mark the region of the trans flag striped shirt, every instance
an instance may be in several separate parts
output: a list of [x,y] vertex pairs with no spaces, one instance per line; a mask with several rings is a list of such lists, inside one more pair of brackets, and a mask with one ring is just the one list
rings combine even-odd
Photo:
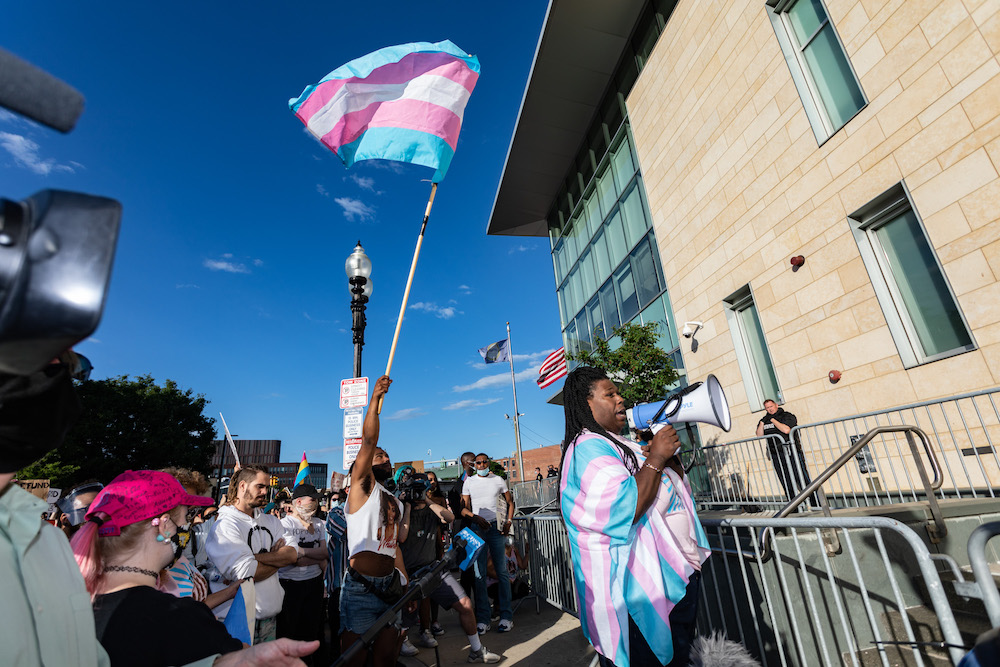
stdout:
[[[633,520],[638,501],[638,487],[634,476],[628,471],[618,448],[605,438],[585,429],[566,450],[560,486],[562,515],[567,527],[583,632],[595,649],[619,667],[629,667],[628,618],[630,614],[656,656],[665,664],[672,659],[673,653],[668,614],[684,596],[689,579],[709,555],[707,538],[695,513],[689,484],[668,467],[664,469],[656,500],[633,526]],[[618,441],[635,452],[640,466],[645,459],[638,445],[621,437]]]

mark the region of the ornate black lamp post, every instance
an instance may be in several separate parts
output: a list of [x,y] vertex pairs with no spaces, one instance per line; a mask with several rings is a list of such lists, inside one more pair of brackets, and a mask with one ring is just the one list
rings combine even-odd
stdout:
[[359,241],[352,253],[347,259],[345,265],[345,271],[349,279],[349,290],[352,296],[351,305],[353,320],[352,326],[354,349],[354,377],[361,377],[362,373],[361,369],[362,351],[364,343],[364,332],[366,325],[365,308],[374,287],[370,278],[372,266],[370,261]]

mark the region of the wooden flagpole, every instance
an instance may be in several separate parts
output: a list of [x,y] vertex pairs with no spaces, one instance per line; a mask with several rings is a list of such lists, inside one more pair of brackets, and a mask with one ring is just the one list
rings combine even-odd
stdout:
[[[418,237],[401,305],[389,354],[385,375],[389,375],[393,364],[394,356],[407,303],[421,247],[437,188],[436,181],[432,186],[421,228]],[[381,413],[383,399],[381,397],[377,409],[377,414]]]

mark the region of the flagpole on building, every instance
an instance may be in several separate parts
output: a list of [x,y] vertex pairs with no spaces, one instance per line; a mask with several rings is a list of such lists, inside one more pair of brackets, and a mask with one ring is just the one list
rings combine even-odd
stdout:
[[519,475],[519,482],[524,482],[524,470],[519,428],[519,415],[517,401],[515,377],[513,363],[513,356],[509,322],[507,322],[507,341],[508,359],[510,367],[514,405],[514,414],[513,421],[514,425],[516,449],[518,461]]
[[[419,254],[436,192],[437,183],[433,181],[421,228],[418,237],[407,281],[390,349],[385,375],[390,375],[402,322],[403,320]],[[381,413],[383,398],[380,398],[377,408],[377,414]]]

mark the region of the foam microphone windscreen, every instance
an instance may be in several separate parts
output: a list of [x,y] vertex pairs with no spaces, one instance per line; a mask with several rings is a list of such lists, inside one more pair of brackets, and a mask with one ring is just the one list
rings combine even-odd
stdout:
[[81,93],[66,83],[0,47],[0,105],[10,110],[64,133],[69,132],[75,125],[83,110],[84,98]]

